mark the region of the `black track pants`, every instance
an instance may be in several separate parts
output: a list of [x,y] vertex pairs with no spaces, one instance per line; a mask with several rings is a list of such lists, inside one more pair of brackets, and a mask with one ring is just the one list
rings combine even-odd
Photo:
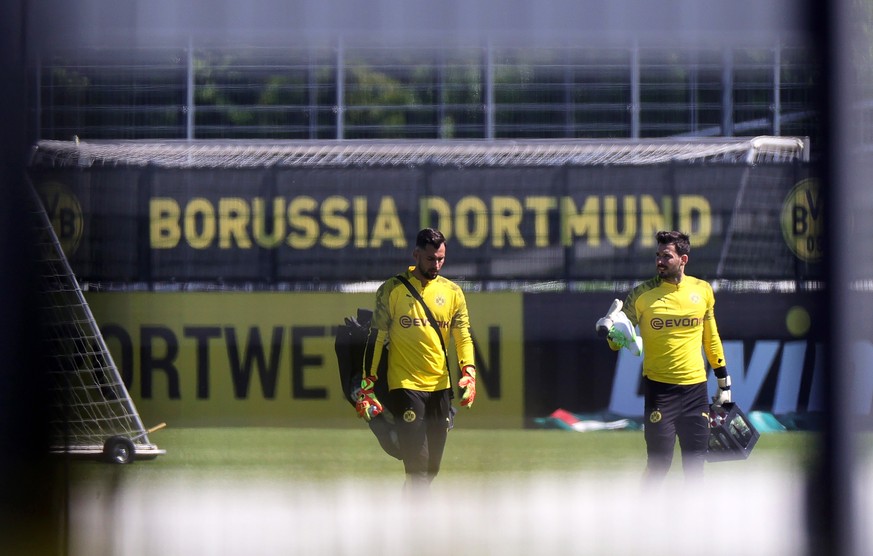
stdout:
[[448,434],[451,402],[449,390],[426,392],[403,389],[396,389],[389,392],[389,408],[394,415],[402,457],[407,479],[406,488],[415,490],[427,487],[439,471]]
[[686,477],[691,479],[702,477],[709,437],[709,407],[706,382],[693,385],[675,385],[656,382],[644,377],[645,405],[645,425],[644,433],[647,449],[647,462],[646,477],[656,481],[663,479],[672,464],[675,442],[678,437],[682,457],[683,469]]

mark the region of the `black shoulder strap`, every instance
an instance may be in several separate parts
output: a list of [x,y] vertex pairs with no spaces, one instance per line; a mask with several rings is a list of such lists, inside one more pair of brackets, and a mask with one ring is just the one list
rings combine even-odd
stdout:
[[430,324],[436,330],[445,358],[447,370],[449,369],[449,360],[448,353],[445,342],[437,321],[430,309],[424,301],[419,292],[414,287],[402,274],[398,274],[397,277],[407,288],[415,299],[420,303],[424,310]]

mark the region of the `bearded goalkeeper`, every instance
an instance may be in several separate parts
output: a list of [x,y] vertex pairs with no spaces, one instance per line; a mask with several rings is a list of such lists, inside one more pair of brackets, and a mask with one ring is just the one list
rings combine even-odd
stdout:
[[718,405],[730,402],[730,378],[727,371],[723,347],[718,331],[714,314],[715,300],[711,285],[706,281],[684,274],[690,251],[689,235],[676,231],[657,232],[656,276],[636,286],[621,305],[621,314],[612,315],[616,325],[611,326],[607,341],[614,351],[626,347],[634,352],[634,327],[638,326],[642,341],[645,418],[644,436],[647,448],[646,479],[650,482],[661,483],[671,466],[675,443],[678,437],[682,458],[683,469],[686,479],[702,478],[709,438],[709,403],[707,391],[707,373],[702,351],[713,370],[718,382],[718,392],[712,401]]
[[[377,399],[374,391],[375,377],[381,358],[387,353],[388,398],[384,401],[385,407],[393,414],[406,475],[404,490],[408,494],[426,493],[439,471],[449,429],[452,425],[451,390],[448,356],[445,346],[450,336],[454,340],[461,376],[457,384],[462,393],[460,405],[468,408],[472,406],[476,393],[476,369],[474,363],[474,351],[465,296],[460,286],[439,275],[446,258],[446,238],[437,229],[425,228],[418,233],[412,255],[415,262],[407,271],[384,282],[378,289],[372,324],[377,335],[370,370],[364,378],[356,407],[360,417],[369,420],[383,411],[382,401]],[[436,322],[430,323],[425,303]],[[386,340],[391,346],[385,349]]]

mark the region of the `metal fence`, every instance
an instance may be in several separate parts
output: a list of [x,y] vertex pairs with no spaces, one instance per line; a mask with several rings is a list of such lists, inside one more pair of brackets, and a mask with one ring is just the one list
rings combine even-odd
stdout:
[[163,48],[86,48],[42,53],[31,69],[34,140],[79,138],[88,139],[371,139],[650,138],[680,136],[788,135],[817,137],[813,87],[820,70],[807,48],[776,44],[769,47],[689,49],[633,44],[596,47],[521,48],[486,45],[416,48],[362,46],[338,40],[320,47],[219,48],[194,45]]

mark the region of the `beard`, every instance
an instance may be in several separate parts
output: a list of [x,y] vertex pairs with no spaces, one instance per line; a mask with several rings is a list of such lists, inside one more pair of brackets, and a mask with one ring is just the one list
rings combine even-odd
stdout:
[[669,267],[664,266],[662,267],[657,267],[657,272],[659,276],[663,279],[667,280],[671,280],[676,278],[680,275],[678,269],[673,269]]

